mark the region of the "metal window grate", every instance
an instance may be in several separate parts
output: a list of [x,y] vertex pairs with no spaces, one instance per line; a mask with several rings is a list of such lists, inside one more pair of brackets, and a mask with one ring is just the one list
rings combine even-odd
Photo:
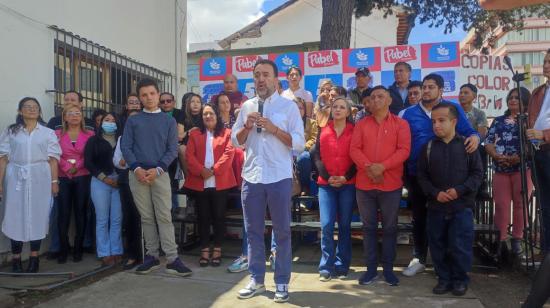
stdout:
[[62,110],[64,93],[69,90],[80,91],[84,98],[84,114],[90,118],[94,110],[100,108],[105,110],[120,113],[123,109],[127,94],[134,92],[138,81],[143,78],[151,78],[157,81],[161,91],[172,92],[175,82],[172,74],[160,70],[130,58],[98,44],[55,26],[48,27],[55,31],[54,48],[54,90],[50,91],[55,93],[55,112],[58,116]]

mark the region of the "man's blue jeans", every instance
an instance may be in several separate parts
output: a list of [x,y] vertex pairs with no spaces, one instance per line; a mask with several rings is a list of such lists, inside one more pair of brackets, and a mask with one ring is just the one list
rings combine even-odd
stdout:
[[445,211],[428,210],[427,219],[428,243],[435,270],[440,282],[449,284],[456,282],[461,282],[466,284],[470,281],[467,274],[471,269],[472,262],[473,228],[473,214],[471,209],[467,208],[448,215]]
[[[329,185],[323,185],[319,187],[319,199],[320,219],[322,232],[321,239],[321,258],[319,266],[319,272],[324,272],[340,274],[347,274],[349,270],[351,258],[351,224],[353,209],[356,203],[355,196],[355,185],[344,185],[339,188],[336,188]],[[335,222],[338,221],[338,242],[336,245],[334,239]]]

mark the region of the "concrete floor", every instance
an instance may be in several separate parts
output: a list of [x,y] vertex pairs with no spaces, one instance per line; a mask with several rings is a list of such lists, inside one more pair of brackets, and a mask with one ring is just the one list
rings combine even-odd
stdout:
[[[198,256],[187,254],[181,257],[193,271],[193,277],[181,278],[164,273],[163,269],[144,276],[129,272],[119,272],[94,283],[41,304],[37,307],[73,307],[77,308],[138,307],[233,307],[239,306],[252,307],[267,307],[275,304],[272,300],[274,292],[273,273],[268,272],[266,276],[267,292],[251,299],[241,300],[237,298],[237,291],[246,285],[248,278],[247,273],[230,274],[224,268],[232,261],[226,258],[220,268],[198,268]],[[348,279],[342,280],[335,279],[328,282],[322,282],[318,280],[317,266],[319,250],[317,245],[303,245],[294,254],[295,261],[290,286],[290,301],[280,306],[291,307],[363,307],[367,306],[400,307],[484,307],[472,289],[463,297],[455,297],[449,294],[444,296],[432,295],[431,290],[436,282],[434,274],[431,270],[410,279],[399,274],[402,283],[397,287],[387,286],[382,279],[370,286],[359,286],[356,280],[365,269],[361,265],[361,246],[354,246],[354,256],[353,265]],[[236,252],[235,248],[226,250]],[[400,273],[402,268],[396,268]]]

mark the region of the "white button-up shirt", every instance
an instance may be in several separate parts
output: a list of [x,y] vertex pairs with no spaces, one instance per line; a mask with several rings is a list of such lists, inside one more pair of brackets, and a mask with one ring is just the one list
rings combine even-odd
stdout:
[[[213,133],[208,130],[206,130],[207,134],[206,143],[205,158],[204,167],[208,169],[213,168],[214,164],[213,141],[214,137]],[[204,181],[204,188],[214,188],[216,187],[215,176],[210,177]]]
[[289,88],[285,90],[281,93],[282,98],[283,97],[292,100],[295,98],[302,98],[304,101],[309,102],[313,102],[313,97],[310,91],[304,90],[306,89],[300,88],[294,92]]
[[[292,150],[300,153],[303,151],[305,142],[304,137],[304,125],[298,107],[294,102],[282,97],[276,92],[265,100],[263,107],[263,116],[267,118],[281,130],[291,135],[292,143],[292,148],[286,145],[274,135],[264,130],[258,134],[256,127],[252,128],[248,134],[245,144],[245,159],[242,174],[243,179],[248,182],[256,184],[260,183],[265,184],[275,183],[284,179],[292,178]],[[232,130],[232,142],[237,145],[241,145],[237,139],[237,133],[243,128],[247,118],[250,113],[258,111],[258,96],[244,102]]]

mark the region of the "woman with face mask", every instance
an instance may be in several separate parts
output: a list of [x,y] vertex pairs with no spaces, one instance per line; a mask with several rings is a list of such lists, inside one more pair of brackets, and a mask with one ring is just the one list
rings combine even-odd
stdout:
[[113,157],[119,135],[119,128],[117,116],[113,113],[109,113],[102,117],[100,121],[101,125],[97,129],[96,135],[88,140],[85,149],[85,165],[92,175],[91,186],[91,198],[95,207],[96,217],[96,238],[97,254],[102,260],[103,265],[112,265],[121,261],[123,250],[121,234],[122,214],[118,185],[118,177],[113,164]]

